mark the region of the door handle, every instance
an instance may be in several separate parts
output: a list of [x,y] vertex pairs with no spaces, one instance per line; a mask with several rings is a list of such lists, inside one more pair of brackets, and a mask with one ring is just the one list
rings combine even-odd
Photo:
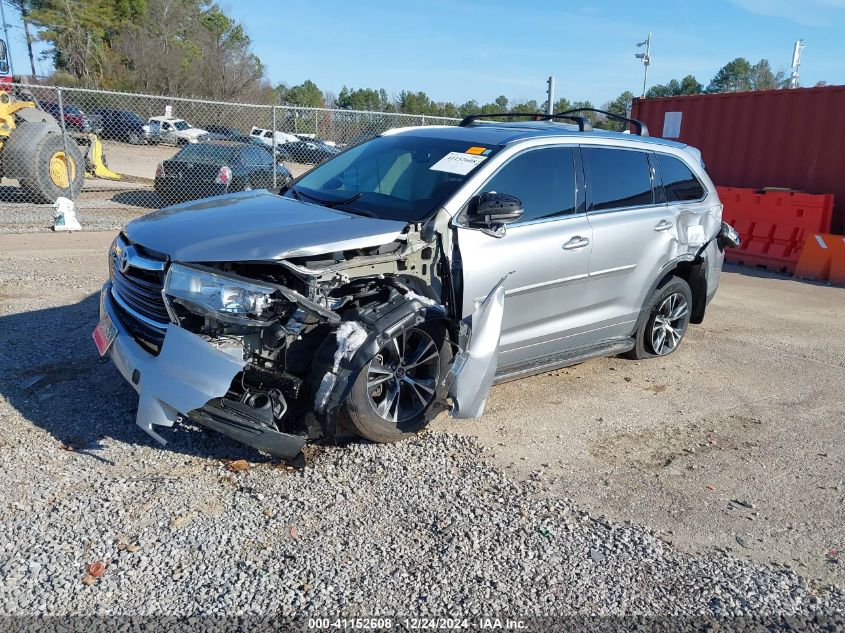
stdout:
[[590,244],[590,239],[579,236],[574,236],[564,244],[563,244],[562,248],[565,250],[576,250],[585,247]]
[[665,231],[673,227],[673,223],[669,221],[664,219],[659,222],[654,228],[654,230],[659,232],[661,231]]

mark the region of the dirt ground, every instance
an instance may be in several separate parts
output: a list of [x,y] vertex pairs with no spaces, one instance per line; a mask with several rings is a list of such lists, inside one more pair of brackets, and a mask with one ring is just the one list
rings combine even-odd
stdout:
[[[591,512],[646,525],[677,546],[690,550],[720,548],[758,560],[790,564],[802,574],[845,585],[841,551],[845,544],[845,450],[842,439],[845,410],[845,289],[797,281],[745,268],[731,268],[724,273],[721,287],[702,326],[692,327],[682,348],[670,358],[646,362],[604,359],[494,387],[483,419],[459,423],[440,417],[433,427],[476,436],[488,449],[487,459],[516,477],[541,479],[549,495],[567,496]],[[15,282],[0,285],[0,313],[9,314],[39,306],[72,305],[90,297],[106,274],[106,253],[113,231],[70,234],[0,234],[0,271],[15,271]],[[46,275],[56,279],[69,269],[85,281],[43,291],[36,282]],[[82,327],[75,322],[55,327]]]

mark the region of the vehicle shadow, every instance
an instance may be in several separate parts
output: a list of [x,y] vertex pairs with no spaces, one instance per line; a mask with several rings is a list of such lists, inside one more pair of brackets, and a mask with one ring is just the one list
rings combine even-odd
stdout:
[[170,204],[157,192],[150,189],[136,189],[132,190],[122,191],[112,196],[111,200],[117,203],[129,206],[153,209],[158,209]]
[[836,287],[841,287],[833,285],[826,281],[813,280],[795,276],[786,272],[776,271],[761,267],[750,266],[732,262],[725,262],[723,266],[723,271],[727,272],[740,274],[744,276],[765,279],[777,279],[788,280],[800,283],[817,286]]
[[213,459],[246,459],[252,462],[267,462],[276,460],[214,432],[188,424],[176,424],[171,428],[157,429],[168,442],[165,446],[160,445],[135,424],[137,396],[108,359],[100,359],[90,335],[96,325],[99,298],[95,293],[78,303],[0,316],[0,347],[4,352],[0,357],[0,394],[20,415],[24,421],[43,429],[55,438],[58,450],[70,450],[110,463],[107,439],[130,445]]

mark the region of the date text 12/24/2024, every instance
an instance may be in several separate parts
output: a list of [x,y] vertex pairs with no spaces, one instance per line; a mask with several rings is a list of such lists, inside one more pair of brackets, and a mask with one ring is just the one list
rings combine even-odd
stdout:
[[309,618],[307,628],[315,630],[385,630],[395,627],[404,630],[527,630],[527,623],[520,619],[489,617],[479,617],[474,619],[464,618],[430,618],[420,617],[404,618],[374,617],[368,618]]

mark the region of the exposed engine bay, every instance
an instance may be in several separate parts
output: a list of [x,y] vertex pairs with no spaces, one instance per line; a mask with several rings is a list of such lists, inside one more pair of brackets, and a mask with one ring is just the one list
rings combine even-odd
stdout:
[[[139,315],[132,302],[138,299],[139,272],[148,273],[157,254],[119,235],[110,254],[112,277],[101,307],[131,333],[136,343],[152,356],[149,368],[138,367],[139,360],[121,362],[121,350],[110,351],[118,367],[140,393],[138,424],[159,441],[164,441],[153,427],[186,418],[254,447],[287,459],[296,459],[307,440],[336,441],[344,415],[343,406],[361,372],[371,359],[383,360],[379,351],[410,328],[437,323],[443,334],[445,364],[463,365],[471,326],[454,317],[460,313],[438,233],[411,224],[390,244],[266,262],[227,262],[207,264],[161,262],[162,296],[169,322],[158,341],[130,323]],[[410,397],[426,420],[447,407],[449,384],[455,384],[455,376],[439,370],[420,383],[393,363],[391,381],[412,388]],[[480,415],[489,383],[479,404],[460,417]],[[153,363],[169,368],[186,363],[198,369],[163,370]],[[400,417],[401,393],[396,393],[394,421]],[[206,388],[173,388],[178,381]],[[486,362],[495,362],[495,342]],[[353,424],[354,433],[367,434]],[[380,386],[372,390],[378,400]]]

